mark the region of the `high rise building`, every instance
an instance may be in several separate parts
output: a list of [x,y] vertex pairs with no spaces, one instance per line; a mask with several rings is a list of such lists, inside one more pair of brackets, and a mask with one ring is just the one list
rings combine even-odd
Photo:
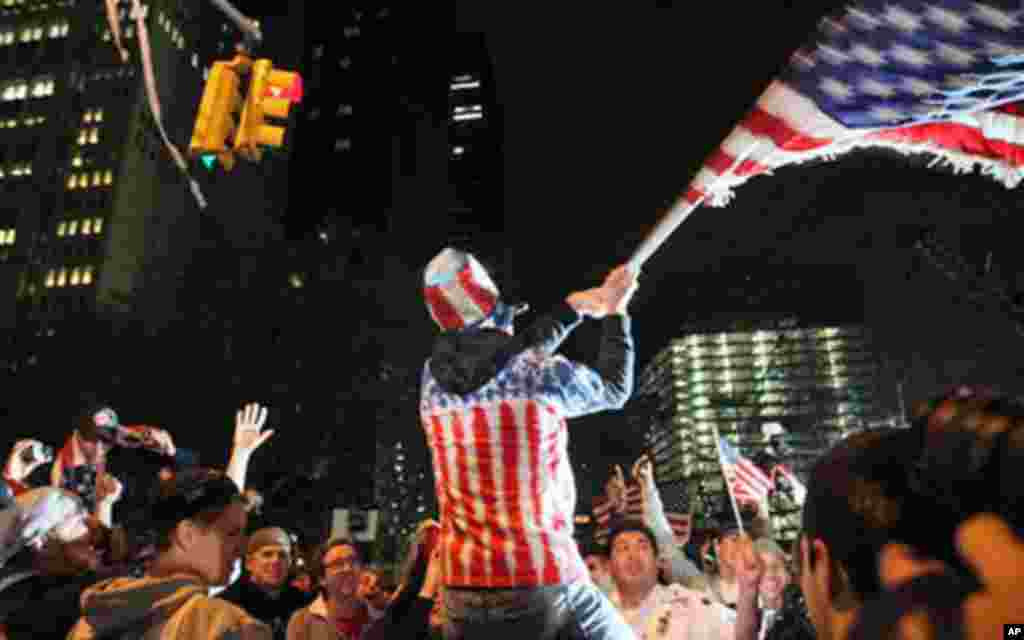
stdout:
[[[232,173],[191,167],[210,206],[201,212],[161,138],[145,91],[136,21],[130,16],[131,2],[118,1],[115,8],[123,44],[132,56],[126,65],[116,53],[104,3],[69,1],[10,0],[0,8],[5,26],[0,28],[0,118],[6,142],[0,164],[0,185],[7,203],[0,216],[0,328],[6,329],[3,367],[14,384],[30,393],[43,384],[57,396],[120,386],[138,365],[180,380],[179,368],[193,367],[186,352],[141,355],[156,344],[130,343],[124,329],[130,325],[151,336],[173,325],[198,330],[175,337],[178,344],[204,345],[203,329],[220,329],[214,352],[230,352],[232,314],[252,321],[268,314],[218,308],[223,322],[208,318],[227,291],[255,287],[277,267],[262,250],[281,234],[275,216],[286,198],[287,152],[268,157],[259,166],[241,161]],[[214,61],[230,59],[241,36],[213,4],[202,0],[157,0],[147,3],[146,21],[162,123],[171,141],[186,154],[208,70]],[[0,413],[9,408],[31,395],[12,393]],[[301,33],[301,12],[290,17],[292,33]],[[280,268],[280,288],[289,292],[287,267]],[[154,377],[148,387],[160,388]]]
[[411,438],[406,441],[401,440],[377,448],[376,495],[381,514],[381,534],[384,549],[394,552],[401,549],[403,541],[414,532],[418,523],[428,518],[438,519],[438,510],[432,465],[421,436],[417,441]]
[[[868,330],[861,325],[801,323],[794,318],[781,318],[773,322],[761,321],[711,327],[692,326],[685,336],[671,341],[642,372],[637,388],[637,401],[632,413],[633,426],[642,426],[656,462],[656,477],[660,483],[684,478],[695,510],[709,517],[727,510],[729,504],[717,453],[715,434],[721,435],[769,474],[774,463],[785,463],[802,476],[816,457],[845,434],[875,426],[887,414],[878,401],[878,363]],[[783,539],[792,539],[799,526],[799,515],[792,504],[777,503],[773,512],[776,534]]]
[[486,40],[483,34],[458,34],[450,49],[448,96],[449,177],[452,190],[449,213],[453,230],[465,228],[476,230],[500,231],[504,229],[503,207],[502,117],[496,91],[495,77]]

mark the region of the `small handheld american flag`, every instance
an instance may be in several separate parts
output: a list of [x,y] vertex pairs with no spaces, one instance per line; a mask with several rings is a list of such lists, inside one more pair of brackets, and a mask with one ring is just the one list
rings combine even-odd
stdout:
[[725,439],[719,437],[723,474],[733,495],[738,502],[755,502],[760,503],[764,501],[774,486],[772,479],[750,460],[744,457]]

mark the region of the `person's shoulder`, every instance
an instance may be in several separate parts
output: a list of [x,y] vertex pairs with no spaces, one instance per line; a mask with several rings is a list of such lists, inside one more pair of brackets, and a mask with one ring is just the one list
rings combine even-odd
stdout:
[[176,625],[178,629],[175,637],[213,638],[228,640],[239,638],[267,640],[273,637],[270,627],[255,618],[236,604],[217,597],[200,595],[183,611]]

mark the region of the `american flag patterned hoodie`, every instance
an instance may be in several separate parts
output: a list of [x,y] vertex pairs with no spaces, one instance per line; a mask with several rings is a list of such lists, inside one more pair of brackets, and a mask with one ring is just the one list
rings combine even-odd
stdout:
[[634,352],[628,315],[604,317],[599,355],[593,367],[571,361],[554,352],[582,319],[568,304],[563,304],[516,337],[492,328],[442,333],[422,373],[421,418],[432,457],[440,514],[444,583],[450,587],[512,588],[567,584],[586,577],[586,569],[573,537],[576,489],[568,454],[567,419],[625,406],[633,387]]

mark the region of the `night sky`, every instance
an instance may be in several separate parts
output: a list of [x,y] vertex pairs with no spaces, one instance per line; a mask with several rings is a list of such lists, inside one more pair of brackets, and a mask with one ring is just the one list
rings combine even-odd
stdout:
[[[647,230],[685,186],[708,153],[727,135],[814,25],[822,9],[791,9],[783,3],[722,0],[713,3],[689,2],[658,9],[650,2],[589,5],[586,12],[537,11],[518,3],[458,2],[457,29],[487,33],[505,119],[506,275],[513,275],[515,293],[542,309],[574,289],[595,285],[610,267],[627,259]],[[691,281],[714,282],[740,277],[736,263],[792,264],[813,271],[817,265],[854,265],[864,286],[860,293],[823,280],[812,294],[817,305],[842,305],[848,296],[864,297],[862,317],[873,330],[885,362],[883,384],[894,392],[897,381],[905,378],[908,403],[960,381],[984,382],[1012,389],[1020,372],[1015,356],[1023,340],[1000,310],[970,302],[962,285],[951,282],[911,248],[923,229],[930,226],[977,265],[993,250],[993,263],[1011,277],[1021,270],[1007,234],[1021,195],[977,176],[958,176],[926,168],[927,160],[871,150],[831,163],[788,168],[740,187],[735,202],[723,209],[700,208],[646,266],[633,312],[641,366],[677,332],[680,309],[702,303],[681,293]],[[622,433],[620,417],[609,415],[580,421],[573,434],[577,455],[622,450],[626,459],[635,451],[637,434]],[[594,351],[596,337],[585,329],[569,346],[570,353]]]

